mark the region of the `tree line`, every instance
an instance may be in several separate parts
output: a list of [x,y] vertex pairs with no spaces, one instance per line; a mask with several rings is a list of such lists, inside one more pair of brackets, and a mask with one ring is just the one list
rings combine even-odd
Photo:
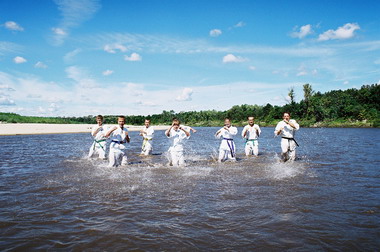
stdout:
[[[225,117],[231,118],[232,122],[237,126],[242,126],[246,124],[247,116],[253,115],[256,119],[256,122],[263,126],[273,126],[281,119],[284,112],[290,112],[293,118],[300,122],[303,127],[322,126],[349,126],[356,127],[360,126],[373,127],[380,127],[380,84],[364,85],[359,89],[335,90],[324,93],[314,91],[310,84],[303,84],[303,99],[299,102],[295,102],[295,94],[293,86],[288,90],[289,102],[282,106],[274,106],[270,104],[262,105],[252,105],[246,104],[240,105],[236,105],[225,111],[208,110],[202,111],[176,112],[172,110],[146,116],[138,115],[127,115],[126,120],[127,124],[136,125],[143,125],[146,118],[151,120],[153,125],[165,124],[169,124],[174,117],[179,119],[185,124],[195,126],[221,126]],[[93,124],[95,121],[95,115],[79,117],[41,117],[23,116],[13,113],[0,113],[0,121],[11,123],[78,123]],[[104,115],[105,123],[115,123],[117,120],[117,115]]]

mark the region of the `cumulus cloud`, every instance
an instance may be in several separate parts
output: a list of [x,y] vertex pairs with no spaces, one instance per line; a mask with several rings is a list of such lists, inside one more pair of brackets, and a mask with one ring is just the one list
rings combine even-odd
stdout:
[[301,39],[305,37],[313,32],[312,30],[312,26],[310,24],[306,24],[308,25],[301,26],[299,30],[300,31],[296,31],[290,34],[292,35],[290,36]]
[[217,37],[221,35],[222,33],[223,32],[219,29],[214,29],[210,31],[209,34],[211,37]]
[[183,92],[178,96],[176,98],[177,101],[191,101],[192,99],[193,90],[190,88],[185,88],[181,91]]
[[48,66],[42,62],[38,61],[34,66],[35,68],[39,68],[46,69]]
[[331,29],[319,35],[318,40],[321,41],[331,40],[338,39],[348,39],[354,37],[355,33],[354,35],[355,30],[359,30],[360,28],[360,26],[358,24],[354,23],[348,23],[343,26],[338,28],[339,29],[333,30]]
[[135,53],[132,53],[131,56],[125,55],[124,59],[127,61],[141,61],[142,59],[142,58],[139,54]]
[[106,70],[101,73],[105,76],[109,76],[109,75],[113,74],[114,71],[110,70],[106,69],[108,70]]
[[108,52],[109,53],[116,53],[116,50],[120,50],[122,52],[126,52],[127,50],[127,49],[124,45],[116,43],[114,44],[108,44],[104,46],[104,51]]
[[228,54],[224,56],[222,61],[224,62],[222,63],[238,63],[247,61],[248,60],[244,58],[239,56],[236,56],[232,54]]
[[20,56],[17,56],[13,59],[14,63],[19,64],[27,62],[28,61],[24,58]]
[[6,29],[14,31],[23,31],[24,29],[24,28],[20,26],[20,25],[13,21],[6,21],[4,25]]

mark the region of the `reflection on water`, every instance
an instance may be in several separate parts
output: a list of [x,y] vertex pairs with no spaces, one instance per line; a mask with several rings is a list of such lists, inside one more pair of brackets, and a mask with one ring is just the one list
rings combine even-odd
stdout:
[[178,168],[169,166],[165,154],[170,144],[161,130],[156,132],[153,155],[149,157],[139,157],[141,141],[136,132],[131,132],[132,141],[129,147],[129,166],[108,169],[106,161],[85,159],[91,143],[89,134],[44,135],[40,136],[1,136],[0,161],[0,249],[5,250],[28,250],[32,249],[55,250],[149,250],[282,250],[286,249],[303,250],[377,250],[379,246],[380,218],[379,155],[379,129],[301,129],[296,137],[299,143],[298,160],[292,163],[283,163],[279,161],[280,138],[273,138],[273,128],[263,128],[259,157],[248,158],[244,156],[244,141],[236,137],[238,162],[216,163],[219,141],[212,137],[217,128],[200,128],[186,143],[186,167]]

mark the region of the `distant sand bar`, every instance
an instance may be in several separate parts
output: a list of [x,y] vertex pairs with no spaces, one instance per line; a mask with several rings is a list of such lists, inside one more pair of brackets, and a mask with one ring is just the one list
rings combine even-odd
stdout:
[[[51,124],[29,123],[0,123],[0,135],[22,135],[45,134],[53,134],[76,133],[87,133],[91,132],[91,128],[96,124]],[[144,126],[138,126],[126,125],[129,131],[137,131],[141,130]],[[164,126],[161,125],[157,126],[153,126],[155,130],[166,130],[170,126]]]

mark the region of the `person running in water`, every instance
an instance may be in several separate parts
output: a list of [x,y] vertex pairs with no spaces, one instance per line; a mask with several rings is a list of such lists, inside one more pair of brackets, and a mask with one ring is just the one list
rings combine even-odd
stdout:
[[182,166],[185,164],[183,150],[183,142],[185,139],[189,139],[190,135],[190,133],[180,126],[180,121],[177,119],[173,119],[171,127],[167,130],[166,130],[165,134],[171,141],[171,145],[168,151],[169,155],[169,158],[171,165],[176,166]]
[[236,161],[236,153],[235,145],[233,140],[233,136],[235,136],[238,132],[237,128],[232,126],[231,127],[231,122],[229,118],[224,119],[224,127],[217,131],[215,135],[216,138],[221,139],[222,139],[219,149],[219,153],[218,162],[222,162],[228,160]]
[[299,125],[295,120],[291,119],[290,118],[290,113],[286,112],[283,115],[283,120],[278,123],[276,127],[274,132],[275,136],[282,134],[281,135],[281,151],[282,149],[281,156],[283,161],[285,162],[289,160],[294,161],[296,157],[296,146],[298,146],[298,144],[294,138],[295,132],[295,131],[299,130]]
[[145,127],[141,130],[139,135],[143,137],[143,139],[141,155],[145,155],[146,156],[151,154],[153,149],[152,144],[152,142],[154,134],[154,130],[152,126],[150,126],[150,122],[151,123],[149,119],[145,119]]
[[97,115],[99,116],[96,116],[97,125],[93,127],[92,128],[91,134],[93,138],[93,143],[90,148],[88,156],[90,158],[97,154],[100,159],[106,159],[106,151],[107,143],[105,135],[107,131],[107,127],[103,123],[103,116],[101,115]]
[[126,165],[128,164],[127,159],[127,154],[126,143],[130,143],[130,137],[129,137],[127,128],[124,127],[125,121],[125,117],[123,116],[119,116],[118,119],[118,126],[116,126],[112,127],[107,133],[105,137],[110,138],[111,141],[109,155],[109,167],[116,167],[120,165]]
[[259,125],[258,125],[254,123],[254,118],[255,117],[252,116],[248,117],[248,125],[245,126],[242,132],[242,136],[245,140],[246,141],[245,146],[245,152],[246,156],[252,155],[257,156],[258,156],[258,137],[260,136],[261,132]]

